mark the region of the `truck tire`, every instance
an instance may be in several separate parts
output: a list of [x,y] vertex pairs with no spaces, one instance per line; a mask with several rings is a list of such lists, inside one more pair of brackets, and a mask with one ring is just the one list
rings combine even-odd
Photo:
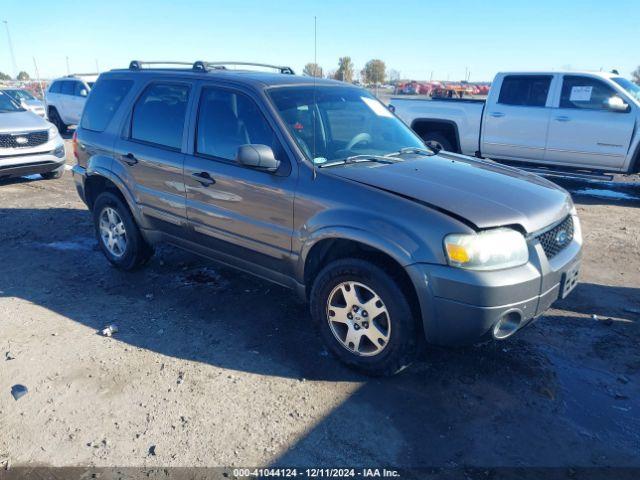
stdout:
[[366,261],[358,259],[345,259],[332,262],[322,269],[313,283],[310,298],[311,314],[328,349],[342,362],[368,375],[385,376],[396,374],[412,363],[417,354],[421,331],[405,294],[394,279],[382,269]]
[[107,191],[100,194],[93,205],[93,215],[97,238],[101,249],[109,262],[119,269],[127,271],[135,269],[145,264],[153,254],[153,249],[144,239],[128,207],[119,196]]
[[56,108],[54,107],[49,107],[48,117],[49,121],[55,125],[58,130],[60,134],[67,133],[68,127],[62,120]]
[[439,133],[435,132],[434,133],[428,132],[423,135],[423,140],[426,145],[430,148],[437,151],[443,150],[453,152],[454,150],[452,145],[450,141],[443,135]]
[[62,177],[64,173],[64,167],[48,172],[42,173],[40,174],[43,179],[47,180],[58,179]]

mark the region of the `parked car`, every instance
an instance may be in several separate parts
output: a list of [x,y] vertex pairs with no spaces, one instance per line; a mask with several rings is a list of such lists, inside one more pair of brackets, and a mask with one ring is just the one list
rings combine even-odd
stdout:
[[532,73],[499,73],[492,84],[487,100],[449,100],[423,101],[416,99],[393,98],[391,102],[392,108],[429,145],[449,151],[515,163],[596,171],[631,173],[640,170],[640,134],[637,127],[640,121],[640,87],[619,75],[601,72],[536,72]]
[[14,88],[16,89],[3,89],[2,91],[8,95],[17,103],[27,110],[31,111],[41,117],[46,117],[46,113],[44,103],[27,90]]
[[98,75],[88,74],[76,74],[60,78],[53,81],[50,85],[45,95],[45,99],[47,110],[47,115],[49,119],[58,129],[61,133],[65,133],[69,125],[76,125],[79,121],[88,95]]
[[21,176],[31,174],[39,174],[46,179],[58,178],[64,174],[65,154],[64,143],[55,126],[32,112],[25,109],[17,103],[4,91],[0,91],[0,177]]
[[[98,241],[107,260],[120,269],[131,270],[148,262],[156,243],[164,241],[295,290],[310,302],[311,316],[329,350],[346,363],[372,375],[393,374],[412,362],[422,338],[437,344],[471,343],[487,337],[504,340],[541,315],[559,298],[565,297],[577,285],[582,239],[579,221],[569,193],[540,177],[491,162],[450,153],[433,154],[414,133],[366,90],[339,82],[287,74],[288,67],[275,67],[283,74],[225,69],[220,64],[196,62],[191,69],[152,68],[134,61],[129,68],[102,73],[89,98],[73,142],[77,164],[72,168],[78,192],[92,212]],[[307,318],[282,319],[293,328],[310,328]]]

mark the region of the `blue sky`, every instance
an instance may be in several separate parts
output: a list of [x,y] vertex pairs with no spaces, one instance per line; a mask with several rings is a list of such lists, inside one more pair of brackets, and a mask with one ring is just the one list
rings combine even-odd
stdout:
[[[638,18],[640,10],[637,0],[599,1],[523,1],[487,0],[483,1],[409,0],[396,1],[324,0],[237,0],[186,0],[182,1],[148,0],[57,1],[45,0],[2,0],[0,20],[8,20],[18,67],[34,74],[33,57],[37,60],[41,76],[50,77],[66,74],[66,56],[74,72],[95,71],[96,59],[101,70],[124,66],[132,59],[185,60],[247,60],[291,65],[297,72],[313,58],[313,16],[318,20],[318,63],[326,70],[335,69],[339,56],[350,55],[359,70],[370,58],[380,58],[404,77],[423,79],[430,78],[460,80],[468,67],[473,81],[490,80],[498,70],[541,69],[618,69],[626,77],[640,63]],[[13,73],[4,24],[0,24],[0,71]]]

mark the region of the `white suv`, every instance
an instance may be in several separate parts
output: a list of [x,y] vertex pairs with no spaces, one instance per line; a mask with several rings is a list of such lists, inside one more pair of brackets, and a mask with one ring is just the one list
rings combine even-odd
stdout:
[[66,132],[68,125],[77,125],[80,119],[88,94],[97,78],[97,75],[84,75],[76,74],[54,80],[49,87],[45,95],[45,100],[47,108],[47,117],[58,129],[62,133]]

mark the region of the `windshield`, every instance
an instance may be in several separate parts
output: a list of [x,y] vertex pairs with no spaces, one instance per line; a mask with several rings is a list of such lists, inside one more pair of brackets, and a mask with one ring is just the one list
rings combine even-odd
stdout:
[[612,80],[624,89],[634,98],[640,102],[640,86],[634,83],[623,77],[613,77]]
[[298,144],[308,158],[317,164],[341,160],[358,155],[371,155],[380,156],[398,152],[404,148],[424,148],[423,142],[374,97],[364,90],[352,87],[329,86],[282,87],[270,89],[269,94],[281,116]]
[[12,100],[10,96],[5,93],[0,91],[0,113],[13,112],[24,111],[24,109],[22,108]]
[[24,100],[35,100],[36,98],[30,93],[24,90],[5,90],[5,93],[12,97],[15,100],[19,102],[19,101]]

